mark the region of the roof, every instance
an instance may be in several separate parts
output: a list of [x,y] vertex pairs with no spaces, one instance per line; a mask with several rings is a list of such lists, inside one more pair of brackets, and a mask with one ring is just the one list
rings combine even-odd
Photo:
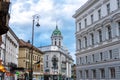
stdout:
[[52,36],[61,36],[61,31],[59,30],[57,25],[56,24],[56,29],[53,31]]
[[[25,42],[24,40],[20,39],[19,42],[19,47],[22,48],[27,48],[31,49],[32,48],[32,44],[29,43],[31,42]],[[43,52],[39,50],[39,49],[34,46],[33,45],[33,49],[41,53],[43,53]]]

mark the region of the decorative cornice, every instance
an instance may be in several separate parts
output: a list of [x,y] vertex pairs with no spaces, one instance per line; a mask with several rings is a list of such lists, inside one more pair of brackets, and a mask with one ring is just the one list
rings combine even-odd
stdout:
[[106,44],[100,45],[97,47],[90,49],[87,50],[87,49],[83,51],[76,54],[77,55],[79,55],[79,53],[82,54],[87,53],[92,51],[96,51],[96,50],[108,47],[114,45],[120,44],[120,40],[117,41],[109,43],[111,42],[108,43],[110,44]]
[[85,10],[90,9],[88,8],[100,0],[88,0],[86,3],[77,10],[76,9],[76,13],[72,16],[75,18],[79,15],[83,13]]

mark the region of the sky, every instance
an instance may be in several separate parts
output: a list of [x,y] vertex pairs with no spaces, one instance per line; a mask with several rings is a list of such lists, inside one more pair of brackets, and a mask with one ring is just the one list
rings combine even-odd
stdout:
[[[75,20],[72,16],[74,15],[76,10],[82,6],[87,0],[11,0],[11,3],[9,11],[10,13],[10,18],[9,25],[14,32],[17,36],[19,39],[23,39],[25,41],[32,40],[32,32],[33,16],[35,15],[39,15],[39,19],[40,27],[38,27],[34,26],[34,46],[38,47],[43,46],[51,45],[51,37],[52,33],[55,29],[57,23],[57,25],[62,34],[63,38],[63,43],[65,47],[69,49],[70,54],[73,58],[75,61],[75,52],[76,48],[75,36]],[[35,25],[37,21],[35,18]]]

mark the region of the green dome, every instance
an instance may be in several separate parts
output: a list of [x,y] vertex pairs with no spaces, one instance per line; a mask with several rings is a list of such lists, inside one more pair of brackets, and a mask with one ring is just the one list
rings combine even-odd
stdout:
[[61,36],[61,32],[56,25],[56,29],[53,31],[52,36]]

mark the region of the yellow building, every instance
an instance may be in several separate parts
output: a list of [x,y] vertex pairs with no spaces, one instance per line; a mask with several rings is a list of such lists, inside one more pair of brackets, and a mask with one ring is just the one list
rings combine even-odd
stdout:
[[[25,70],[24,72],[28,73],[29,76],[29,72],[31,71],[31,54],[32,48],[31,50],[32,46],[30,43],[31,42],[26,42],[22,40],[19,40],[19,48],[18,63],[18,67],[22,67],[26,69]],[[37,78],[35,79],[38,80],[42,78],[43,78],[43,52],[42,52],[37,48],[33,46],[33,50],[32,61],[33,77],[33,78]]]

